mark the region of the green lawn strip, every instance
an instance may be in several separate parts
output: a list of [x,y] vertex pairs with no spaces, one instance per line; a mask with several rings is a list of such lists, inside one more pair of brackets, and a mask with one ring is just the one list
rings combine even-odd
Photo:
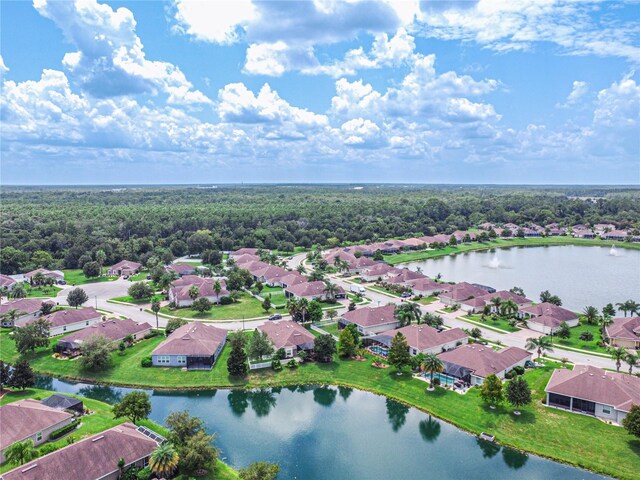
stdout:
[[597,239],[582,239],[562,236],[560,237],[524,238],[502,239],[498,239],[482,243],[478,242],[461,243],[456,246],[447,246],[440,249],[416,251],[387,255],[384,256],[384,260],[391,265],[396,265],[402,263],[441,257],[465,252],[491,249],[496,248],[504,248],[520,246],[545,246],[569,245],[592,246],[604,246],[608,247],[615,245],[621,248],[640,249],[640,244],[628,242],[610,241],[605,241]]
[[401,298],[401,294],[376,286],[366,286],[365,288],[369,289],[388,296],[390,297]]
[[438,297],[434,296],[430,296],[428,297],[423,297],[418,300],[418,303],[422,305],[428,305],[438,300]]
[[65,280],[68,285],[80,285],[89,283],[93,283],[111,281],[115,280],[119,277],[112,277],[104,276],[92,278],[87,278],[81,269],[71,269],[63,271]]
[[[39,372],[72,379],[149,388],[191,389],[195,388],[283,386],[295,384],[335,384],[349,386],[385,395],[421,409],[446,420],[465,430],[478,434],[484,431],[495,435],[500,443],[620,478],[634,478],[640,467],[640,444],[621,428],[612,426],[593,418],[544,407],[541,403],[544,388],[551,373],[551,366],[528,372],[526,377],[534,391],[535,403],[523,409],[520,417],[513,416],[510,408],[502,407],[494,411],[480,402],[477,389],[473,389],[465,395],[439,390],[431,394],[424,393],[426,384],[407,375],[396,376],[393,369],[375,369],[370,366],[373,356],[362,362],[338,359],[330,364],[309,363],[292,370],[252,372],[246,379],[230,378],[225,368],[230,349],[226,347],[211,371],[184,372],[176,368],[140,368],[140,360],[151,352],[163,338],[157,337],[136,344],[122,357],[114,353],[114,366],[104,372],[90,373],[82,371],[78,362],[52,360],[50,351],[37,353],[29,357],[33,368]],[[6,360],[6,338],[0,338],[2,359]]]
[[107,302],[117,302],[138,305],[149,303],[151,302],[151,297],[148,297],[140,299],[136,299],[132,297],[127,295],[128,296],[117,297],[107,300]]
[[318,325],[317,327],[328,333],[332,335],[339,336],[338,325],[337,323],[332,323],[334,324],[322,325]]
[[128,280],[133,282],[146,280],[148,275],[149,275],[149,272],[145,270],[142,271],[134,275],[129,277]]
[[58,293],[63,289],[56,286],[38,286],[36,287],[27,287],[27,297],[32,298],[47,298],[56,297]]
[[465,315],[456,317],[461,320],[476,324],[479,326],[499,331],[502,333],[510,333],[515,332],[521,330],[520,328],[516,327],[510,325],[507,319],[499,317],[494,321],[490,316],[486,316],[484,321],[481,320],[481,315]]
[[172,310],[167,307],[161,309],[162,313],[172,316],[189,319],[218,320],[244,319],[258,318],[268,316],[265,312],[260,301],[245,292],[241,292],[240,296],[238,301],[228,305],[216,305],[212,307],[210,311],[201,313],[189,308],[181,308]]
[[[585,322],[575,327],[570,329],[572,335],[567,339],[562,339],[554,335],[552,339],[554,346],[571,348],[584,351],[588,353],[608,355],[607,347],[603,348],[597,344],[603,339],[600,332],[600,327],[597,325],[589,325]],[[579,339],[580,334],[586,331],[592,332],[594,339],[591,341],[584,341]]]

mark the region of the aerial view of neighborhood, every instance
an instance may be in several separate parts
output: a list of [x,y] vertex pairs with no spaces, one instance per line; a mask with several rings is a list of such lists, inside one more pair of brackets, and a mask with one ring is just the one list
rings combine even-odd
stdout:
[[560,0],[0,0],[0,480],[412,480],[416,479],[637,480],[640,476],[640,17],[638,1]]

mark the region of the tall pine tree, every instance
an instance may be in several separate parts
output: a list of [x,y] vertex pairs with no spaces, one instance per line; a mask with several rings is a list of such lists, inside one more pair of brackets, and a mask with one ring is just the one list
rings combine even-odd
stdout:
[[236,377],[243,377],[247,375],[248,371],[247,355],[245,351],[246,341],[243,333],[237,332],[232,335],[230,339],[231,349],[230,355],[227,361],[227,366],[229,374]]

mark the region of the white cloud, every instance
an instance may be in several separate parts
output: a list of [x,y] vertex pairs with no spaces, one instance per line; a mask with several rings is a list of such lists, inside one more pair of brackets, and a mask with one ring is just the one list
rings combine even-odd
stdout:
[[368,119],[356,118],[342,124],[340,128],[343,135],[343,142],[347,145],[354,147],[369,148],[380,145],[382,139],[381,136],[381,129],[374,123]]
[[135,31],[136,22],[131,11],[123,7],[113,10],[109,5],[99,4],[94,0],[56,1],[34,0],[34,6],[40,14],[54,21],[70,42],[77,46],[78,51],[67,53],[63,59],[63,64],[73,78],[90,94],[100,98],[145,93],[155,94],[159,90],[167,94],[169,103],[180,104],[206,104],[211,102],[202,92],[195,90],[179,68],[167,62],[147,60],[140,40]]
[[2,55],[0,55],[0,75],[1,75],[9,71],[10,70],[5,64]]
[[252,21],[256,19],[257,13],[251,0],[174,0],[176,26],[174,24],[174,29],[181,33],[192,36],[198,40],[221,44],[231,44],[236,42],[240,39],[243,29]]
[[587,82],[575,80],[572,85],[572,89],[564,103],[560,103],[555,106],[558,108],[567,108],[574,105],[587,94],[589,90],[589,86]]

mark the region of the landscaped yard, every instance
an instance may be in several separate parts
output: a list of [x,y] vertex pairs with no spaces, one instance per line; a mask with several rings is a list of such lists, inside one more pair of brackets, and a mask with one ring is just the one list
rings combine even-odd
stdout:
[[372,290],[382,293],[397,297],[401,297],[401,294],[378,285],[371,285],[366,287]]
[[57,296],[58,292],[62,290],[62,288],[57,286],[51,285],[53,286],[39,286],[31,287],[27,286],[27,297],[33,297],[37,298],[42,297],[46,297],[48,298]]
[[273,287],[265,286],[259,295],[265,298],[271,294],[271,299],[272,305],[285,305],[287,301],[286,297],[284,293],[284,289],[281,287]]
[[148,297],[140,299],[136,299],[128,295],[127,296],[117,297],[110,299],[111,300],[121,302],[129,303],[133,304],[138,305],[149,303],[151,302],[151,297]]
[[[216,320],[249,319],[259,317],[263,317],[269,315],[263,310],[261,302],[245,292],[242,292],[237,302],[227,305],[216,305],[208,312],[201,313],[189,308],[181,308],[172,310],[167,307],[161,308],[161,313],[188,319]],[[273,313],[272,309],[269,313]]]
[[64,278],[67,284],[72,286],[76,285],[80,285],[90,283],[103,282],[116,280],[119,277],[99,276],[101,277],[90,278],[86,277],[81,269],[71,269],[67,270],[64,270]]
[[339,323],[332,323],[334,324],[320,325],[319,328],[320,328],[326,332],[333,335],[337,336],[339,335],[338,324]]
[[132,281],[133,282],[146,280],[146,279],[149,274],[149,272],[145,270],[142,271],[132,276],[130,276],[128,280]]
[[438,300],[438,297],[434,296],[430,296],[426,297],[423,297],[418,300],[418,304],[419,303],[422,305],[428,305]]
[[[604,353],[608,353],[606,347],[602,347],[597,344],[603,340],[600,331],[600,327],[597,325],[589,325],[585,323],[570,329],[571,333],[571,337],[567,339],[562,339],[554,335],[552,339],[554,345],[558,345],[585,350],[593,352]],[[579,339],[580,333],[587,331],[592,332],[594,339],[591,341],[584,341]],[[556,357],[560,354],[556,353]]]
[[495,320],[490,316],[485,316],[484,322],[481,315],[465,315],[459,318],[464,319],[469,319],[486,326],[493,327],[510,332],[520,331],[520,328],[510,325],[508,319],[501,317],[496,317]]

